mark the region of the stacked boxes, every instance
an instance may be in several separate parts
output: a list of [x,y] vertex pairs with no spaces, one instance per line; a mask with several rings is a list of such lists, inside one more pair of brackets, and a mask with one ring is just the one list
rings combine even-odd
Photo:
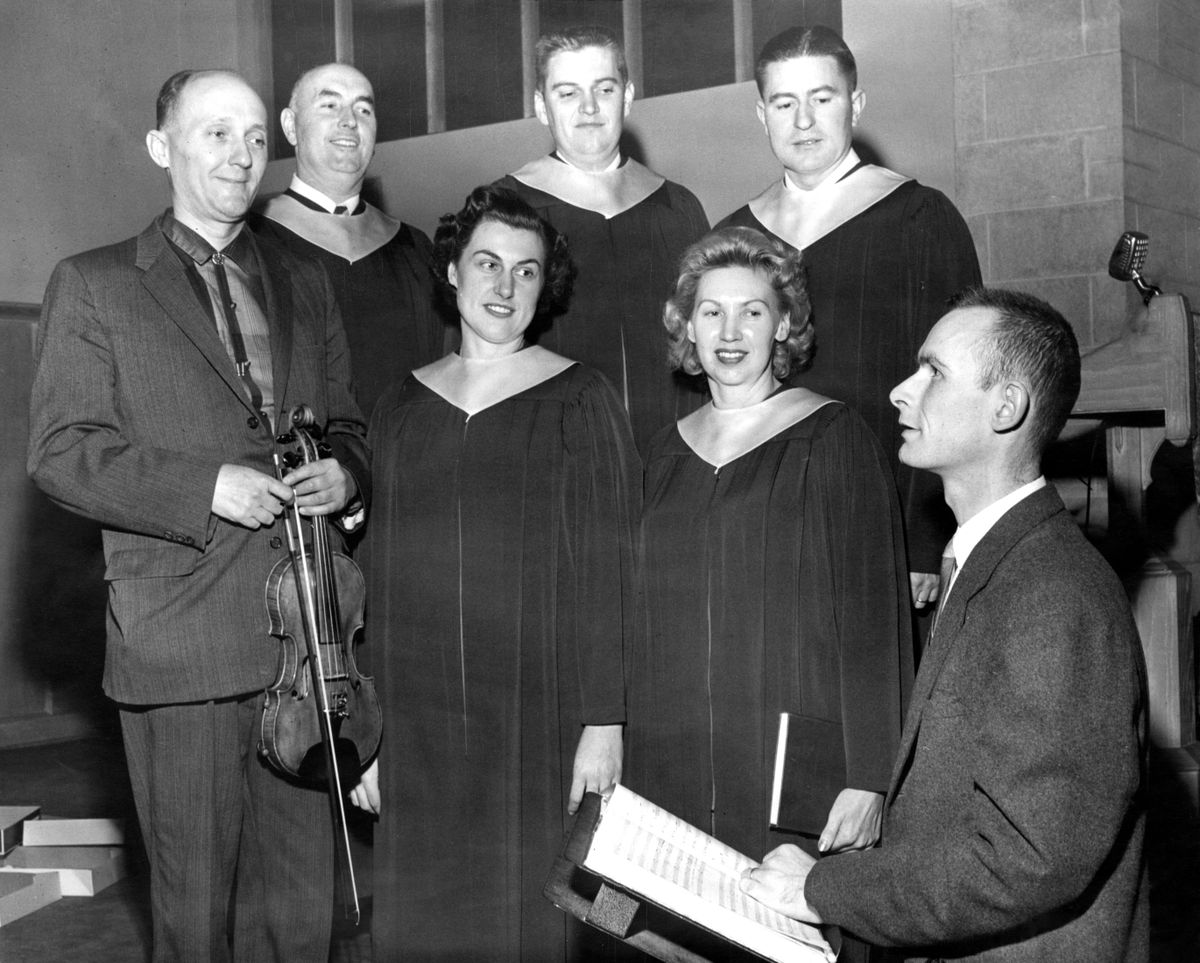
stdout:
[[93,896],[128,873],[122,820],[108,819],[66,819],[42,818],[39,807],[0,806],[0,927],[64,896]]

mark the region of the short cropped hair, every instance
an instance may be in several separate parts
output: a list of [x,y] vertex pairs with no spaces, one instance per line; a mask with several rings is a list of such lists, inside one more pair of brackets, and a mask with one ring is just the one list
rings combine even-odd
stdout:
[[434,264],[435,278],[444,297],[453,305],[457,294],[447,277],[450,264],[457,264],[479,225],[486,221],[496,222],[517,230],[527,230],[537,234],[542,241],[545,253],[542,288],[539,295],[535,316],[540,318],[553,316],[564,311],[569,301],[575,271],[565,237],[543,218],[515,191],[493,185],[476,187],[467,198],[462,210],[442,216],[434,237]]
[[600,47],[612,50],[622,84],[629,84],[628,69],[622,44],[613,32],[599,25],[578,25],[542,35],[537,41],[535,50],[536,87],[540,90],[544,89],[550,59],[556,54],[563,51],[576,51],[591,47]]
[[709,271],[727,267],[745,267],[762,274],[776,293],[780,310],[789,320],[788,337],[774,345],[772,372],[780,381],[809,363],[811,359],[815,338],[801,255],[755,229],[742,227],[727,227],[710,233],[688,247],[681,257],[676,285],[664,308],[663,323],[668,333],[668,361],[670,367],[695,375],[703,372],[695,346],[687,337],[686,327],[694,312],[700,279]]
[[160,88],[156,101],[156,129],[163,130],[173,119],[185,88],[192,82],[203,77],[222,74],[232,76],[239,76],[234,72],[224,68],[204,68],[202,69],[187,69],[179,71],[168,78]]
[[760,52],[755,65],[755,76],[759,94],[763,95],[767,68],[772,64],[806,56],[816,57],[831,56],[837,63],[839,72],[847,81],[849,89],[853,92],[857,87],[857,65],[853,54],[837,31],[822,25],[791,27],[769,39]]
[[1004,379],[1019,377],[1028,382],[1032,397],[1029,443],[1032,453],[1039,458],[1060,433],[1078,397],[1081,379],[1081,365],[1077,339],[1069,322],[1048,303],[1030,294],[1011,290],[977,287],[962,291],[949,301],[952,309],[979,307],[993,310],[998,315],[989,336],[976,346],[975,355],[980,367],[980,387],[986,391]]

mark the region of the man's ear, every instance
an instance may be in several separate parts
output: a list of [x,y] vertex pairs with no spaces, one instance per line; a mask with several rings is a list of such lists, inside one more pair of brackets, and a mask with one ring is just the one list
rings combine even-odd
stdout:
[[1006,381],[997,387],[997,404],[993,411],[991,420],[993,432],[1004,434],[1020,428],[1028,419],[1031,408],[1031,397],[1027,386],[1022,381]]
[[852,126],[857,126],[862,112],[865,107],[866,101],[865,91],[859,88],[851,93],[852,117]]
[[756,114],[765,131],[767,128],[767,124],[765,118],[765,110],[766,108],[764,103],[760,98],[756,103]]
[[549,126],[549,120],[542,90],[538,89],[534,91],[533,100],[536,117],[543,126]]
[[281,128],[288,142],[293,146],[297,146],[296,125],[295,113],[290,106],[285,108],[281,111],[280,118]]
[[147,150],[154,163],[164,169],[169,169],[169,147],[166,136],[160,129],[152,129],[146,135],[145,142]]
[[629,116],[634,98],[635,90],[633,82],[629,81],[624,85],[623,100],[623,119]]

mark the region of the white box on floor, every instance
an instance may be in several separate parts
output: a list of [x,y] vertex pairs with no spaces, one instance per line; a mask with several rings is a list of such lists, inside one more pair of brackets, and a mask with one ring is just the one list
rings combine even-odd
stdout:
[[40,815],[40,808],[35,806],[0,806],[0,855],[4,855],[17,846],[22,844],[24,823],[28,820],[36,820]]
[[61,898],[60,878],[56,872],[0,874],[0,928],[32,912]]
[[62,896],[92,896],[128,874],[126,852],[123,847],[86,846],[74,847],[62,846],[29,848],[22,846],[10,853],[0,865],[0,873],[38,873],[52,871],[58,874]]
[[103,846],[122,845],[125,841],[124,820],[105,818],[72,819],[53,817],[45,817],[25,824],[22,845],[27,847],[40,846]]

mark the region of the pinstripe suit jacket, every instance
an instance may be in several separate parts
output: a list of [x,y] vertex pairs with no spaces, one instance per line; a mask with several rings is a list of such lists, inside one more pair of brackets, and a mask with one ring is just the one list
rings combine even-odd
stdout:
[[980,542],[961,568],[919,670],[886,803],[883,842],[877,850],[821,860],[809,875],[804,895],[823,917],[879,945],[907,947],[911,958],[1097,963],[1146,960],[1148,952],[1147,888],[1142,853],[1145,817],[1142,794],[1146,744],[1145,667],[1125,594],[1115,575],[1079,532],[1053,488],[1047,487],[1016,504]]
[[[31,430],[28,467],[33,480],[56,502],[102,524],[109,594],[105,689],[113,699],[130,704],[161,704],[220,698],[259,690],[273,679],[279,645],[269,636],[263,589],[271,569],[288,551],[281,522],[254,531],[220,520],[209,511],[220,465],[233,462],[273,474],[271,429],[254,409],[216,330],[156,220],[138,237],[64,260],[54,271],[44,300],[31,402]],[[365,497],[369,484],[364,423],[350,392],[347,344],[327,276],[319,266],[295,257],[267,240],[252,238],[263,272],[277,412],[302,402],[312,406],[338,459],[354,474]]]

